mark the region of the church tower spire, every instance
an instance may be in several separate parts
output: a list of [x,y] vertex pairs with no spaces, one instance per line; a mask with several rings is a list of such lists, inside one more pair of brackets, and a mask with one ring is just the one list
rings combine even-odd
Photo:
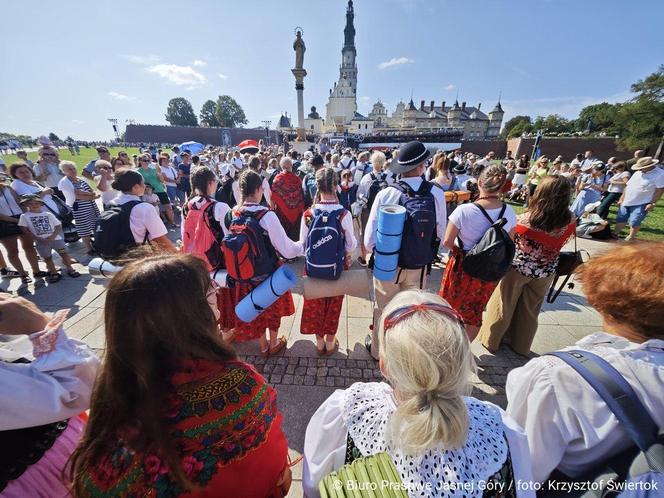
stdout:
[[339,79],[331,93],[326,108],[326,126],[338,129],[345,127],[354,118],[357,111],[357,75],[355,37],[353,0],[348,0],[346,15],[346,24],[344,30],[344,43],[342,49],[342,60],[339,69]]

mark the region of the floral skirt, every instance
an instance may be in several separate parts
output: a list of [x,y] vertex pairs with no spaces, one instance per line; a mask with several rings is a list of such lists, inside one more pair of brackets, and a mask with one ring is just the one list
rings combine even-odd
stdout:
[[301,334],[315,334],[319,336],[330,335],[336,334],[338,327],[341,310],[343,303],[344,295],[324,298],[304,300],[300,330]]
[[220,328],[225,331],[232,329],[235,325],[236,320],[234,308],[235,310],[234,292],[229,288],[223,287],[219,289],[217,296],[217,305],[220,315],[218,322]]
[[449,303],[462,317],[466,325],[482,326],[482,314],[498,282],[486,282],[473,277],[465,273],[462,267],[464,256],[463,252],[455,247],[450,256],[443,275],[439,295]]
[[[291,292],[290,290],[281,296],[269,307],[259,315],[256,319],[251,322],[247,323],[240,320],[235,316],[234,305],[233,308],[233,314],[235,330],[235,340],[240,342],[252,340],[264,337],[265,329],[279,330],[282,317],[293,315],[295,312],[295,307]],[[250,284],[242,283],[237,283],[231,290],[233,302],[238,303],[253,290],[254,286]]]

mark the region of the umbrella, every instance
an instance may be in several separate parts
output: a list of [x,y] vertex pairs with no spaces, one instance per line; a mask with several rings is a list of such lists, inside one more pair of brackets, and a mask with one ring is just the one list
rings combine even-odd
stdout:
[[240,152],[244,154],[244,153],[255,154],[259,151],[258,146],[257,141],[249,139],[241,142],[239,145]]
[[198,154],[204,150],[204,146],[200,143],[192,141],[182,143],[179,147],[181,152],[187,151],[191,154]]

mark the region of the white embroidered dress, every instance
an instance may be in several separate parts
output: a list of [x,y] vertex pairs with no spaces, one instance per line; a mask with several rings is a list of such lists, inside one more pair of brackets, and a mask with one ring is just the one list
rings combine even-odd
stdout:
[[[390,454],[411,497],[482,497],[486,481],[501,469],[509,453],[511,457],[515,481],[527,482],[531,480],[531,474],[527,443],[522,430],[498,406],[469,397],[464,398],[469,415],[469,428],[467,440],[461,448],[446,450],[442,447],[430,450],[418,457],[407,456],[385,442],[384,433],[389,417],[397,409],[392,389],[387,383],[356,383],[346,390],[338,390],[325,401],[312,417],[306,431],[304,450],[303,486],[307,497],[318,497],[318,483],[327,474],[342,467],[345,461],[347,436],[350,435],[355,445],[365,457],[385,450]],[[517,490],[517,497],[535,496],[533,491]]]

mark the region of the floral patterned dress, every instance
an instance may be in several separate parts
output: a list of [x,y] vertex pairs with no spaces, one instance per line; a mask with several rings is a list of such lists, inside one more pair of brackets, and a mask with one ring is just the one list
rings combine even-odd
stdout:
[[[205,360],[190,360],[182,363],[181,368],[172,376],[173,394],[165,412],[170,424],[170,435],[180,452],[182,469],[187,477],[200,488],[186,494],[187,497],[266,497],[281,496],[276,486],[287,467],[288,445],[281,428],[282,416],[277,409],[275,392],[251,366],[239,361],[230,361],[222,364]],[[116,446],[111,448],[103,459],[90,467],[83,477],[87,496],[158,497],[176,497],[185,493],[174,481],[167,464],[153,453],[140,454],[135,452],[119,437]]]

